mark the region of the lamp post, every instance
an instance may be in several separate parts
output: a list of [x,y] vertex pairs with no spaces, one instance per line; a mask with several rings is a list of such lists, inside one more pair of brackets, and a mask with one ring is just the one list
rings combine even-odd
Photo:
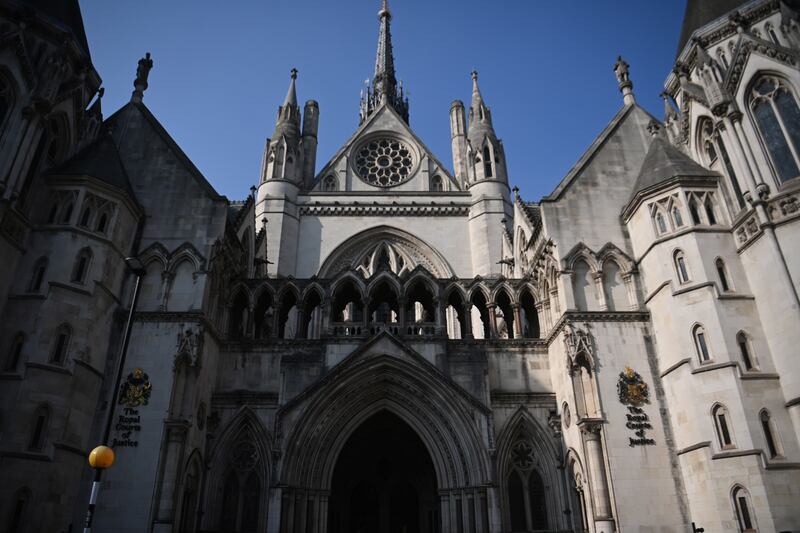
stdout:
[[115,455],[109,444],[111,430],[128,348],[135,309],[137,304],[141,281],[146,271],[140,260],[134,257],[128,257],[124,259],[128,269],[136,276],[135,285],[129,312],[123,335],[123,340],[118,359],[115,380],[113,384],[111,397],[103,430],[102,444],[94,449],[89,455],[89,462],[94,471],[94,477],[85,522],[84,533],[91,533],[93,516],[101,484],[102,471],[114,464]]

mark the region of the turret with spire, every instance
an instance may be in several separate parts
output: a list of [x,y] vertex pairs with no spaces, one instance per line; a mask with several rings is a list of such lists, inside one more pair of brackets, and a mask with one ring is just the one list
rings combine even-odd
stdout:
[[493,128],[491,111],[484,101],[478,85],[478,73],[474,70],[471,74],[473,84],[471,104],[469,111],[467,139],[468,163],[468,174],[470,181],[495,180],[507,182],[504,153],[502,143],[497,137]]
[[362,94],[360,110],[360,123],[364,122],[367,118],[384,104],[392,107],[403,119],[407,124],[409,120],[409,103],[403,92],[402,82],[398,84],[395,71],[391,35],[390,22],[392,17],[388,4],[388,0],[382,0],[382,7],[378,14],[380,23],[379,37],[376,58],[375,70],[371,86],[367,87],[366,94]]
[[312,140],[314,153],[316,148],[316,129],[318,117],[318,109],[316,103],[311,100],[306,106],[306,115],[313,114],[313,120],[307,121],[304,130],[301,135],[301,113],[298,103],[296,88],[297,70],[292,68],[289,87],[283,103],[279,108],[272,138],[268,141],[265,150],[261,181],[272,180],[285,180],[301,184],[307,181],[306,172],[313,173],[313,169],[308,169],[304,162],[310,158],[315,158],[315,153],[310,155],[304,145],[308,136]]

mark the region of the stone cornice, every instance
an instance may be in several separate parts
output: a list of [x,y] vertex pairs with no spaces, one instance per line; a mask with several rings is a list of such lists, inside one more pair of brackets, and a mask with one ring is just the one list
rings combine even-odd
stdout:
[[468,216],[470,209],[469,205],[451,203],[450,205],[432,203],[427,205],[412,202],[408,204],[394,203],[390,205],[382,204],[361,205],[357,203],[345,204],[320,204],[299,206],[299,216],[417,216],[421,217],[432,216]]

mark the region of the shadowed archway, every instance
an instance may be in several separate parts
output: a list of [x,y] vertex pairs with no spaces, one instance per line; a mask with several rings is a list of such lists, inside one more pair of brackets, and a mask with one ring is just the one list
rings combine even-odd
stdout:
[[385,409],[370,417],[350,436],[336,461],[329,502],[328,533],[347,533],[358,531],[381,533],[439,533],[439,499],[433,463],[425,446],[413,429],[400,418]]

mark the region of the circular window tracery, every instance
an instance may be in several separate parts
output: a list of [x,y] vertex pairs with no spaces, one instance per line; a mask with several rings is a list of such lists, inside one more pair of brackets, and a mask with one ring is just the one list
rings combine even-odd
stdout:
[[369,184],[381,187],[391,187],[404,182],[410,177],[415,161],[414,152],[406,143],[396,138],[388,137],[381,137],[367,142],[359,147],[356,151],[355,160],[355,168],[360,178]]

